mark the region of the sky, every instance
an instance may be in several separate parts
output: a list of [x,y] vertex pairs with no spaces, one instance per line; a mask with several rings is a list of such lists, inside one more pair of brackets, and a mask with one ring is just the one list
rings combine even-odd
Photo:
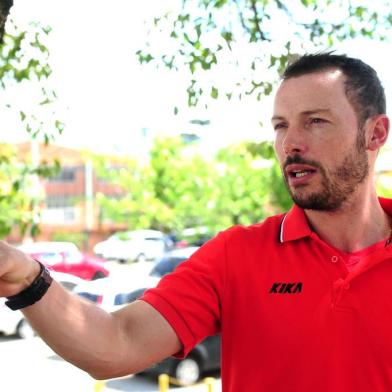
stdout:
[[[38,20],[52,27],[47,44],[51,54],[50,62],[53,70],[52,84],[59,98],[60,116],[66,126],[64,134],[55,141],[57,143],[74,147],[89,148],[97,151],[136,154],[144,148],[143,128],[154,134],[158,132],[176,133],[183,132],[201,132],[209,147],[215,148],[226,143],[245,139],[262,140],[272,136],[261,130],[260,121],[268,125],[272,103],[270,98],[262,102],[254,100],[226,103],[219,102],[213,103],[208,111],[186,108],[185,79],[181,72],[171,73],[162,69],[140,66],[134,51],[142,48],[147,38],[147,29],[144,21],[152,18],[178,6],[179,0],[146,0],[135,2],[127,0],[114,0],[110,2],[101,0],[17,0],[12,10],[12,17],[19,25]],[[359,40],[353,43],[343,44],[337,49],[364,60],[375,68],[384,84],[389,102],[392,102],[392,89],[391,60],[386,57],[390,44],[374,42],[370,45]],[[8,132],[0,139],[21,140],[27,136],[11,120],[7,126]],[[210,126],[202,127],[189,124],[192,119],[210,120]],[[180,109],[180,114],[175,116],[172,109],[177,105]]]

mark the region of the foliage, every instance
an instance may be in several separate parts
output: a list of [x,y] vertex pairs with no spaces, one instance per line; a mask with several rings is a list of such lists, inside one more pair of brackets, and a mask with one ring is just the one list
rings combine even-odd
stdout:
[[288,192],[285,184],[283,178],[280,166],[276,157],[274,148],[272,143],[268,142],[255,143],[247,143],[247,148],[254,158],[261,158],[270,162],[269,170],[266,184],[265,185],[269,191],[269,197],[271,205],[273,208],[273,212],[279,212],[288,210],[292,205],[292,199]]
[[383,172],[378,174],[377,179],[377,191],[378,195],[385,197],[392,198],[392,172],[390,171],[388,172]]
[[[41,139],[47,143],[63,130],[63,124],[55,118],[56,113],[54,106],[56,95],[47,85],[51,72],[48,60],[49,54],[44,42],[51,29],[33,23],[27,31],[20,31],[14,24],[9,23],[3,42],[0,46],[0,88],[2,92],[2,97],[0,101],[3,111],[8,110],[19,115],[20,123],[33,139]],[[38,162],[18,162],[15,150],[4,144],[0,146],[0,167],[1,171],[0,188],[0,238],[10,233],[13,228],[18,228],[23,235],[28,231],[34,236],[38,233],[38,225],[39,205],[41,196],[38,189],[38,177],[53,174],[58,168],[59,162],[38,164]]]
[[187,156],[187,146],[178,138],[170,138],[166,139],[157,139],[151,153],[151,158],[146,166],[129,159],[109,170],[107,164],[103,160],[95,159],[95,165],[100,177],[105,179],[109,182],[117,185],[123,190],[113,197],[106,197],[101,194],[97,195],[101,208],[103,220],[109,219],[118,223],[124,223],[132,229],[150,227],[166,231],[179,230],[190,225],[198,225],[201,218],[195,214],[192,210],[200,211],[199,206],[204,205],[208,196],[208,187],[212,185],[213,179],[209,177],[208,166],[199,156]]
[[235,96],[241,98],[245,95],[254,94],[258,100],[271,92],[274,82],[291,57],[298,53],[325,50],[334,46],[337,42],[358,37],[363,37],[381,40],[388,36],[392,20],[392,11],[388,1],[383,1],[309,0],[282,1],[278,0],[182,0],[182,6],[179,11],[173,11],[155,18],[151,24],[150,39],[144,48],[136,52],[141,63],[152,63],[176,70],[185,68],[189,70],[188,105],[193,106],[198,104],[203,96],[205,104],[211,98],[225,97],[229,99]]
[[277,180],[276,175],[280,170],[273,157],[272,146],[268,143],[244,143],[227,147],[219,151],[215,157],[210,159],[201,156],[197,143],[186,144],[179,138],[166,138],[155,140],[148,165],[142,166],[133,161],[124,162],[122,167],[108,169],[103,160],[96,160],[96,166],[100,176],[119,186],[123,191],[114,198],[98,195],[103,216],[115,222],[126,224],[130,229],[151,227],[169,232],[181,232],[186,228],[206,228],[207,232],[214,233],[234,224],[250,224],[262,220],[266,215],[290,207],[289,197],[281,179]]
[[378,186],[377,187],[378,196],[379,195],[383,197],[392,198],[392,176],[389,172],[389,174],[381,177],[383,177],[384,178],[380,179]]
[[[1,102],[5,108],[18,113],[22,125],[32,138],[36,139],[41,138],[46,144],[64,130],[64,124],[56,118],[56,94],[49,86],[49,79],[52,71],[49,62],[49,53],[44,41],[51,29],[36,23],[30,23],[28,31],[21,31],[11,22],[4,38],[4,42],[0,46],[0,88],[5,94],[6,99]],[[28,100],[22,99],[26,93],[30,94]],[[12,99],[15,95],[18,99]]]
[[18,226],[23,235],[29,228],[31,235],[35,236],[38,232],[38,223],[39,213],[38,204],[42,195],[41,195],[37,186],[38,176],[43,175],[48,175],[52,172],[53,168],[48,166],[43,166],[33,168],[29,165],[22,164],[17,158],[16,152],[14,148],[7,144],[0,144],[0,238],[4,237],[10,233],[13,227]]
[[105,160],[95,157],[95,165],[99,178],[118,187],[118,192],[109,197],[98,192],[97,199],[101,209],[101,221],[109,220],[113,222],[122,223],[128,225],[133,228],[141,228],[150,226],[150,222],[158,215],[167,218],[168,211],[158,199],[154,198],[152,184],[150,178],[151,176],[149,167],[142,166],[132,159],[127,159],[120,163],[113,165]]
[[83,232],[68,232],[60,231],[52,234],[51,239],[53,241],[67,242],[71,242],[77,245],[79,249],[83,249],[85,244],[87,240],[87,234]]
[[[207,105],[211,100],[226,99],[241,99],[248,95],[260,100],[271,92],[281,73],[291,59],[301,53],[330,50],[339,42],[359,37],[382,40],[390,37],[390,27],[392,23],[392,11],[388,1],[306,0],[283,1],[279,0],[182,0],[180,8],[157,17],[152,21],[149,41],[137,53],[140,63],[162,66],[174,71],[188,69],[187,106]],[[184,159],[176,163],[175,157],[166,150],[167,156],[161,157],[156,186],[158,199],[172,210],[188,209],[185,217],[194,216],[194,224],[206,226],[215,230],[237,223],[248,224],[261,219],[267,214],[288,209],[292,202],[287,192],[271,144],[243,143],[220,151],[213,162],[208,163],[207,176],[214,186],[209,185],[194,169],[187,171],[196,184],[201,183],[200,189],[193,190],[195,198],[186,192],[191,185],[174,185],[181,177],[181,168],[186,165]],[[163,153],[159,147],[153,158],[157,163],[159,154]],[[182,206],[181,200],[188,200]],[[178,107],[173,112],[178,114]]]
[[[233,145],[219,151],[216,158],[216,163],[219,175],[215,185],[217,189],[213,203],[214,219],[219,224],[215,226],[216,231],[235,224],[241,224],[248,225],[260,221],[268,215],[287,209],[291,206],[291,201],[281,178],[279,166],[274,158],[272,145],[268,142],[260,143],[253,143],[245,142],[237,145]],[[209,226],[213,225],[212,221]]]
[[168,138],[166,139],[157,139],[151,151],[151,158],[150,163],[152,171],[152,181],[155,197],[163,203],[172,213],[171,228],[178,231],[188,227],[195,227],[202,226],[211,209],[210,200],[213,198],[215,173],[211,164],[197,153],[197,144],[193,143],[188,144],[179,138]]
[[390,162],[390,157],[392,153],[392,149],[388,146],[384,146],[381,150],[378,156],[378,160],[376,164],[376,182],[377,194],[384,197],[392,198],[392,174]]

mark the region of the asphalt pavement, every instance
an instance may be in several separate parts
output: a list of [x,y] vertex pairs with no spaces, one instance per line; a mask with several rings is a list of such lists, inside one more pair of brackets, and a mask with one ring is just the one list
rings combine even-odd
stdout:
[[[24,340],[14,337],[0,336],[0,392],[125,392],[158,392],[159,388],[157,381],[143,375],[129,376],[117,379],[107,380],[99,389],[99,384],[85,372],[68,363],[55,354],[39,337]],[[205,392],[211,392],[206,384],[201,383],[190,387],[170,387],[170,391]],[[220,380],[217,375],[212,392],[221,392]]]
[[[106,381],[102,384],[97,382],[85,372],[63,360],[55,353],[38,337],[27,339],[20,339],[12,336],[8,337],[0,335],[0,392],[120,392],[124,391],[143,392],[158,392],[159,388],[157,380],[148,377],[144,375],[134,375]],[[147,262],[129,266],[116,263],[107,263],[112,275],[130,276],[134,279],[143,279],[152,267],[153,263]],[[212,390],[204,383],[189,387],[172,387],[168,390],[194,392],[221,392],[221,383],[218,374],[212,375],[215,379]]]

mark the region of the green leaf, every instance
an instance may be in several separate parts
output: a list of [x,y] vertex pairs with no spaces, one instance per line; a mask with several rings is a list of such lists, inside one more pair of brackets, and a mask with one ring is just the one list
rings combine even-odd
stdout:
[[217,99],[219,94],[218,89],[216,87],[212,87],[211,90],[211,94],[210,94],[213,99]]

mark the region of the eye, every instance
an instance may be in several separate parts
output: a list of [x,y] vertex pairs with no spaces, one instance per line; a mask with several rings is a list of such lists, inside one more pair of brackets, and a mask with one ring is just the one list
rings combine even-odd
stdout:
[[309,119],[310,123],[315,124],[320,124],[328,122],[324,119],[316,117],[312,118]]
[[275,123],[277,124],[273,125],[273,129],[276,131],[283,128],[285,128],[288,126],[284,123],[283,122],[279,123]]

